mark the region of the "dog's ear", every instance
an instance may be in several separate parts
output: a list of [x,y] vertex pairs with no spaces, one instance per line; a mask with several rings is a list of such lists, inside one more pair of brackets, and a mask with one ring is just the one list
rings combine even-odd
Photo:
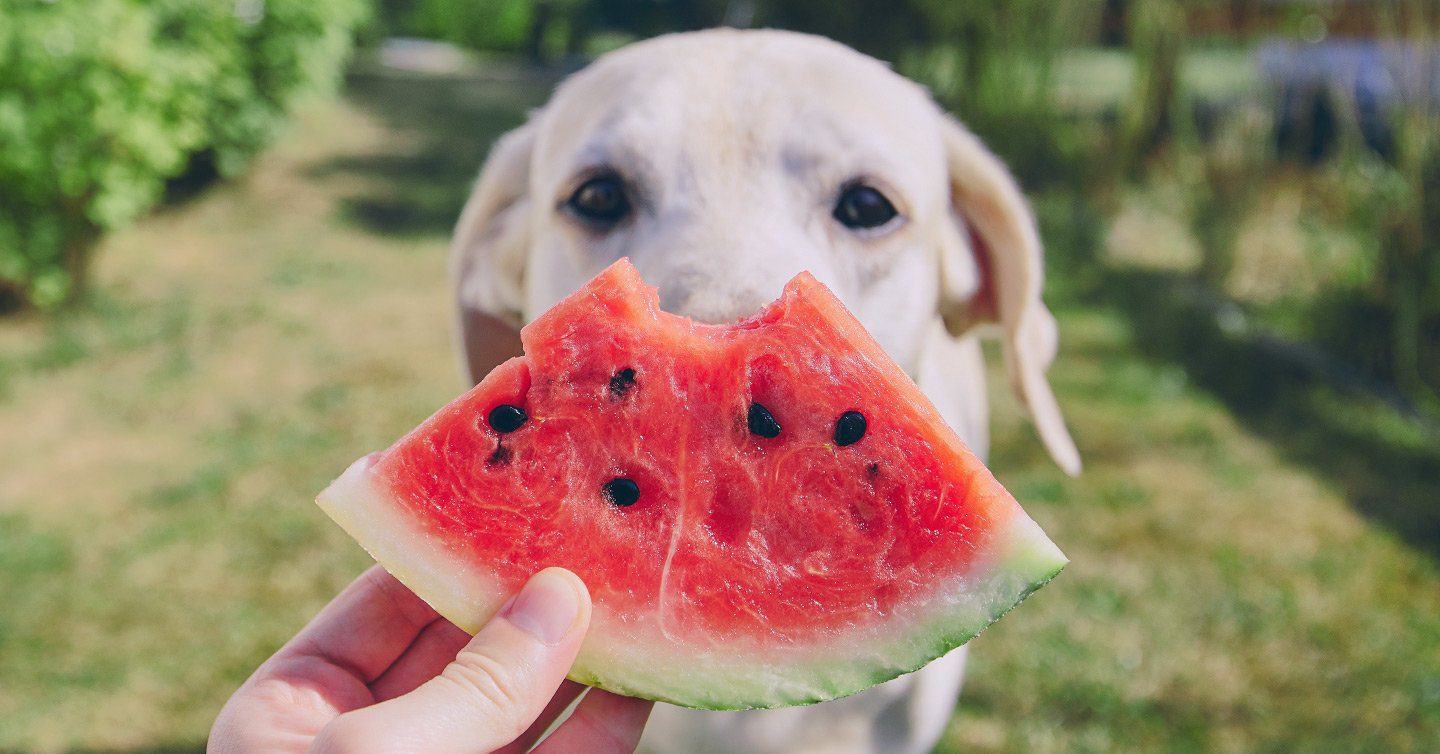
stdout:
[[536,127],[533,121],[501,137],[492,147],[455,229],[451,244],[450,271],[457,310],[456,335],[463,373],[474,384],[504,360],[521,353],[518,328],[523,324],[524,285],[530,244],[529,211],[529,177]]
[[942,127],[955,221],[941,235],[941,313],[949,331],[957,337],[977,327],[1000,334],[1012,387],[1032,415],[1038,432],[1051,457],[1066,472],[1074,476],[1080,472],[1080,458],[1045,375],[1056,353],[1058,327],[1042,300],[1043,266],[1042,252],[1035,220],[1016,182],[999,159],[955,119],[944,115]]

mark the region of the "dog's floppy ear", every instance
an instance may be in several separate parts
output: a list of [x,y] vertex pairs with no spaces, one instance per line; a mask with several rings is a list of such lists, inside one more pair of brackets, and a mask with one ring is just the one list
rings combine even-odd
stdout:
[[501,137],[493,146],[458,221],[451,243],[450,271],[457,308],[456,335],[463,373],[474,383],[506,359],[521,353],[518,329],[523,323],[524,284],[530,244],[529,211],[529,175],[536,128],[533,121]]
[[974,135],[951,117],[944,116],[942,127],[955,223],[942,234],[940,259],[942,288],[941,313],[950,332],[957,336],[978,327],[999,331],[1013,388],[1031,414],[1040,436],[1053,460],[1072,476],[1080,472],[1080,458],[1045,375],[1057,351],[1057,330],[1055,320],[1042,301],[1043,257],[1034,218],[1010,172]]

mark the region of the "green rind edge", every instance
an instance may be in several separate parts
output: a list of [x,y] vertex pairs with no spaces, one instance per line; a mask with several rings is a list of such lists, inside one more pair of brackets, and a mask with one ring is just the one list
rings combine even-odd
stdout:
[[[940,586],[930,602],[939,606],[904,633],[896,633],[903,621],[894,619],[875,626],[872,632],[892,637],[888,642],[865,637],[832,640],[825,648],[835,658],[793,657],[776,660],[786,670],[777,674],[769,664],[756,664],[752,652],[745,661],[724,662],[725,672],[708,675],[691,667],[676,672],[676,663],[650,662],[607,651],[594,626],[568,678],[612,692],[704,710],[760,709],[807,705],[844,697],[917,670],[972,639],[1063,570],[1067,559],[1017,505],[1010,520],[993,529],[989,557],[974,566],[958,585]],[[489,575],[477,572],[437,542],[423,538],[398,512],[400,506],[386,493],[379,491],[359,461],[318,497],[319,506],[392,574],[445,617],[469,632],[477,631],[507,597],[486,586]],[[977,599],[985,590],[991,592],[990,599]]]
[[[845,697],[918,670],[971,640],[1057,576],[1069,562],[1029,517],[1017,507],[1007,534],[1014,534],[1009,552],[995,553],[991,567],[981,581],[991,583],[1007,579],[1024,585],[1010,598],[996,599],[980,620],[969,620],[970,626],[946,630],[945,626],[961,626],[965,620],[956,613],[968,613],[974,618],[974,610],[942,611],[928,620],[918,621],[919,628],[897,639],[892,646],[902,647],[908,638],[934,637],[931,641],[909,652],[910,659],[881,664],[859,661],[837,643],[842,658],[831,663],[817,662],[810,665],[817,676],[833,678],[820,694],[798,695],[774,694],[771,699],[759,700],[757,694],[736,702],[716,701],[714,693],[701,694],[665,691],[661,684],[634,684],[610,675],[593,672],[583,656],[572,669],[569,679],[619,694],[655,700],[693,709],[724,711],[804,706]],[[883,646],[874,653],[883,655]]]

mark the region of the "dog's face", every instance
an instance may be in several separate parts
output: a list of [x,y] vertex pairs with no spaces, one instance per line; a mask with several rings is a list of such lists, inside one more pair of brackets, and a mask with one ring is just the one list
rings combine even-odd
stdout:
[[[528,268],[524,316],[534,317],[620,256],[628,256],[648,282],[659,288],[663,308],[705,322],[723,322],[747,316],[775,298],[792,275],[807,269],[845,301],[898,362],[913,364],[924,327],[936,314],[939,292],[935,225],[951,222],[948,179],[935,109],[921,90],[874,61],[818,40],[718,34],[700,44],[680,37],[632,48],[598,63],[562,86],[538,123],[530,176],[532,259]],[[971,295],[979,281],[973,263],[961,272]]]
[[922,89],[876,61],[828,40],[790,33],[719,30],[658,38],[611,53],[563,84],[542,111],[496,146],[457,231],[454,260],[465,340],[475,369],[475,341],[492,338],[496,323],[523,324],[551,306],[624,255],[660,293],[662,308],[709,323],[746,317],[777,297],[788,279],[807,269],[835,292],[898,363],[914,372],[929,334],[942,317],[956,334],[992,322],[1005,334],[1023,396],[1054,404],[1042,375],[1054,351],[1054,326],[1039,299],[1040,261],[1032,220],[1008,173],[971,135],[941,112]]

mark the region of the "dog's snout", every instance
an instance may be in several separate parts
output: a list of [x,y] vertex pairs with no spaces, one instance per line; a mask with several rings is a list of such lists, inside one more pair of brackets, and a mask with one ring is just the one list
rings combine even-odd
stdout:
[[779,296],[780,288],[769,294],[755,288],[747,288],[739,291],[720,286],[712,285],[689,290],[672,292],[668,297],[663,287],[661,293],[661,307],[671,313],[687,317],[706,324],[721,324],[736,321],[752,315]]
[[[652,277],[642,266],[640,271],[658,286],[662,310],[708,324],[724,324],[750,317],[779,298],[788,282],[797,274],[808,271],[843,299],[845,295],[836,283],[834,271],[822,258],[818,248],[803,238],[773,234],[766,237],[782,239],[765,245],[735,241],[695,245],[695,249],[713,248],[728,249],[726,253],[695,254],[688,264],[667,267],[658,265]],[[776,253],[774,249],[785,249],[785,254]]]

